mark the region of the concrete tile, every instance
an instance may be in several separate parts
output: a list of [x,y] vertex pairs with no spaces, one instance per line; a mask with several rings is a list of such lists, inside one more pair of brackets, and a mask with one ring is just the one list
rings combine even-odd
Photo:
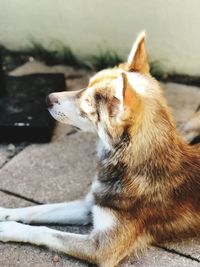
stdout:
[[66,142],[66,140],[67,136],[72,135],[78,131],[76,128],[70,125],[64,124],[57,122],[55,126],[54,132],[52,138],[51,142],[63,141]]
[[[193,238],[193,239],[181,241],[182,242],[166,244],[165,246],[168,248],[173,249],[180,252],[191,256],[199,260],[200,261],[200,238]],[[200,262],[199,264],[200,267]]]
[[162,83],[161,85],[164,90],[164,94],[170,107],[171,107],[177,123],[179,125],[187,120],[194,112],[200,103],[200,89],[199,87],[183,85],[182,84],[170,83]]
[[[8,244],[0,244],[0,266],[9,267],[30,267],[49,267],[53,266],[60,267],[86,267],[91,265],[66,256],[62,254],[58,254],[55,252],[48,250],[45,248],[41,248],[25,244],[16,244],[12,243]],[[183,257],[176,255],[164,252],[161,250],[154,248],[150,248],[144,255],[142,255],[137,258],[131,257],[128,261],[124,261],[119,267],[133,267],[131,266],[140,267],[169,267],[196,267],[200,265],[198,263]],[[53,256],[58,255],[59,262],[53,264]]]
[[0,167],[4,165],[7,161],[9,157],[9,153],[7,147],[9,146],[5,145],[0,145]]
[[25,144],[26,143],[20,143],[18,144],[0,144],[0,168],[6,163],[14,156],[20,151],[24,148]]
[[196,267],[200,266],[198,262],[193,261],[175,254],[168,253],[158,248],[150,247],[144,255],[137,256],[139,257],[137,258],[132,257],[128,260],[129,261],[124,263],[119,267],[128,267],[132,266],[137,267],[187,267]]
[[39,145],[31,145],[26,148],[9,162],[4,168],[0,170],[0,183],[2,188],[30,197],[42,202],[53,202],[64,201],[78,198],[83,196],[88,190],[88,186],[91,182],[95,173],[96,166],[95,147],[95,139],[93,135],[78,132],[78,133],[67,136],[66,140],[49,144]]
[[12,208],[21,207],[30,206],[33,204],[29,202],[13,196],[5,194],[6,193],[0,192],[0,205],[1,207]]

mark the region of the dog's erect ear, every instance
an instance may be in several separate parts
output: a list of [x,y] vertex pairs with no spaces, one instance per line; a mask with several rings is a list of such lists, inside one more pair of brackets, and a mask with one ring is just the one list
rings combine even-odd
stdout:
[[[130,109],[134,109],[138,106],[139,100],[139,96],[131,86],[129,83],[127,76],[123,71],[122,73],[117,79],[116,87],[115,96],[119,101],[118,106],[118,110],[120,106],[120,111],[121,110],[124,110],[125,107],[129,107]],[[120,105],[119,104],[120,102]]]
[[124,83],[122,75],[120,75],[116,80],[115,90],[114,97],[112,101],[112,106],[111,111],[112,109],[112,115],[116,115],[122,112],[120,111],[123,111],[124,107],[123,109],[124,97]]
[[131,72],[131,71],[138,72],[146,74],[149,73],[149,67],[147,55],[145,47],[145,32],[142,32],[138,37],[133,46],[128,58],[127,66],[127,70]]

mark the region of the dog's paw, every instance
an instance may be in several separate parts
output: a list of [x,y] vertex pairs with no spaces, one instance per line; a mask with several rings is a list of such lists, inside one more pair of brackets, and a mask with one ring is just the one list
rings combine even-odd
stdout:
[[9,211],[9,209],[5,208],[0,208],[0,221],[5,221],[9,220],[10,216]]
[[0,208],[0,221],[8,221],[13,220],[12,215],[11,209],[5,208]]
[[44,228],[45,227],[37,227],[26,225],[13,221],[6,222],[4,221],[5,222],[0,222],[0,242],[26,242],[35,244],[39,244],[41,243],[37,241],[41,239],[41,236],[43,240],[43,238],[45,233]]
[[16,241],[17,234],[19,233],[21,229],[20,224],[16,222],[11,221],[9,222],[0,222],[0,240],[1,242]]

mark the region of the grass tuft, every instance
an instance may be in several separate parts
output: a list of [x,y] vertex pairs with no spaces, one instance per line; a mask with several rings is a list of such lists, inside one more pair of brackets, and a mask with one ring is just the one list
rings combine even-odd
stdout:
[[[122,59],[116,52],[108,50],[100,50],[97,55],[88,56],[87,58],[81,58],[76,56],[72,50],[72,49],[67,46],[64,46],[61,42],[57,41],[52,42],[51,49],[48,49],[36,41],[32,40],[30,46],[20,51],[15,51],[7,49],[0,45],[0,49],[2,53],[3,63],[6,67],[7,70],[11,70],[16,67],[23,64],[28,61],[32,59],[36,60],[41,61],[48,65],[68,65],[77,68],[91,69],[97,71],[107,68],[116,66],[123,61]],[[160,61],[156,60],[150,63],[151,69],[151,74],[156,77],[162,77],[164,72]]]
[[153,60],[155,61],[150,61],[150,71],[151,75],[157,78],[164,77],[166,76],[164,75],[167,75],[165,71],[164,70],[163,66],[160,60]]
[[94,69],[98,71],[106,68],[113,67],[117,65],[123,61],[119,56],[118,54],[112,51],[102,51],[98,54],[100,55],[91,56],[91,63]]

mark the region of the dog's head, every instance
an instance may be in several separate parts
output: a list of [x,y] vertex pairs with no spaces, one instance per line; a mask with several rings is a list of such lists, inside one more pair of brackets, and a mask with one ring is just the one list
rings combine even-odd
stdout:
[[95,76],[91,78],[87,87],[78,91],[68,92],[63,92],[50,94],[47,98],[47,102],[50,113],[55,119],[63,123],[71,124],[85,131],[97,132],[106,145],[110,145],[119,141],[125,130],[131,129],[136,130],[139,126],[144,108],[144,97],[147,101],[146,104],[151,106],[151,101],[159,91],[159,87],[156,82],[149,73],[149,67],[145,45],[145,34],[141,33],[134,44],[130,54],[126,63],[120,64],[119,66],[112,69],[108,69],[98,72]]

